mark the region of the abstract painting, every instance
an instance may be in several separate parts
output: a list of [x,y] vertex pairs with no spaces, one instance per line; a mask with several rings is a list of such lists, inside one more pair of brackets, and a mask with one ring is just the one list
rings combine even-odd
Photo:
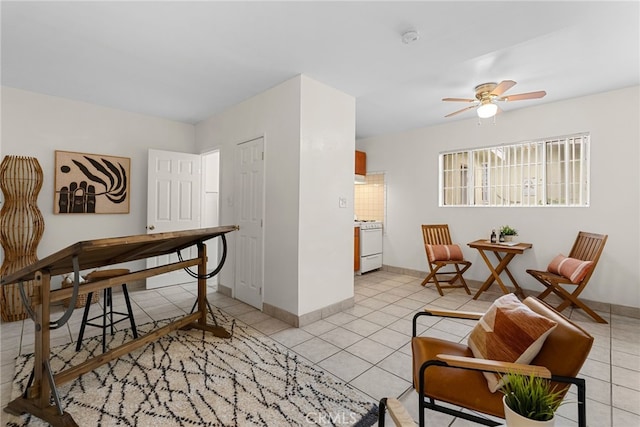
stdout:
[[130,158],[62,151],[55,151],[55,179],[54,214],[80,213],[113,214],[129,213],[130,206]]

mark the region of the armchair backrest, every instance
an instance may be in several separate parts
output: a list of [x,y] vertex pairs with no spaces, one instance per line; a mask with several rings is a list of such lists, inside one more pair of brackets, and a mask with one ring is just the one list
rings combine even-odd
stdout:
[[587,358],[593,343],[594,339],[590,334],[572,322],[542,301],[536,298],[528,297],[523,301],[530,309],[539,314],[555,321],[558,325],[546,339],[542,348],[536,357],[532,360],[531,364],[547,367],[553,375],[576,377]]
[[594,265],[581,282],[587,283],[588,282],[603,251],[608,236],[606,235],[592,233],[580,231],[568,256],[585,261],[592,261]]
[[436,224],[434,225],[422,225],[422,229],[424,244],[435,245],[448,245],[452,244],[448,224]]

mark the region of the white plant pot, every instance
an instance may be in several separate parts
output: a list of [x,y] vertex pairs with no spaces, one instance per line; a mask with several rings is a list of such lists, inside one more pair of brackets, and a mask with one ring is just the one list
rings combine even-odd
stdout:
[[508,406],[505,401],[505,397],[503,397],[503,402],[505,415],[506,427],[553,427],[555,417],[550,420],[546,421],[538,421],[527,418],[515,412],[510,408]]
[[504,238],[505,242],[512,242],[514,237],[513,235],[505,235]]

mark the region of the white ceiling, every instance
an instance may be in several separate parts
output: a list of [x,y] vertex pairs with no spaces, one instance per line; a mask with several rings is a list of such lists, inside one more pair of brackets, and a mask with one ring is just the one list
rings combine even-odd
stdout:
[[[318,1],[282,2],[147,2],[1,2],[1,52],[3,85],[191,123],[196,123],[301,73],[356,97],[357,134],[360,138],[475,117],[473,110],[445,120],[443,116],[466,105],[441,102],[442,97],[473,97],[475,84],[510,79],[519,83],[506,94],[546,90],[546,98],[514,102],[504,106],[504,111],[640,84],[640,2],[634,1],[487,2],[483,1],[340,2]],[[401,34],[410,28],[419,31],[420,39],[412,44],[402,44]]]

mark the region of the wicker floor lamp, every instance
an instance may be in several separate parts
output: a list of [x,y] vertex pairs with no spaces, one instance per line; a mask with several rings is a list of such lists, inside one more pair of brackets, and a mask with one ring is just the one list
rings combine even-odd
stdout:
[[[44,231],[44,219],[37,205],[37,197],[43,182],[43,172],[36,158],[19,156],[6,156],[0,165],[0,188],[4,195],[4,204],[0,212],[0,242],[4,252],[4,260],[0,269],[0,277],[12,273],[37,261],[37,248]],[[3,321],[15,321],[25,319],[28,315],[21,299],[17,284],[1,286],[0,300],[1,316]],[[30,298],[33,294],[34,282],[26,282],[25,291]]]

